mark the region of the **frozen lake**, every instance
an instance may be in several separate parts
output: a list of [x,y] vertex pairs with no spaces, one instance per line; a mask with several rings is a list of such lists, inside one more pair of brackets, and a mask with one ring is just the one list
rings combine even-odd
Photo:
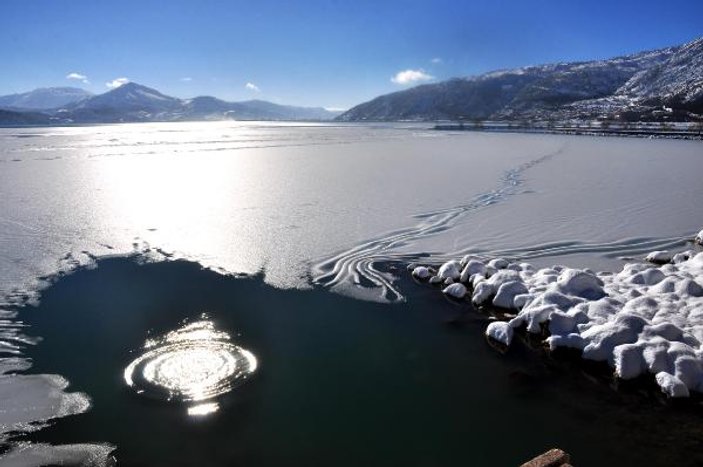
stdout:
[[403,301],[408,285],[373,266],[381,262],[438,261],[470,252],[528,260],[534,263],[612,269],[622,266],[622,257],[639,257],[651,250],[682,247],[703,225],[703,147],[700,142],[545,135],[437,132],[419,124],[395,125],[301,125],[222,122],[202,123],[103,125],[87,127],[0,129],[0,296],[5,303],[0,330],[4,372],[25,369],[26,376],[0,378],[0,390],[11,408],[0,415],[3,431],[28,430],[28,423],[86,410],[90,403],[78,393],[65,393],[63,378],[33,373],[24,357],[26,348],[34,344],[32,329],[20,329],[11,307],[35,300],[46,279],[104,256],[159,250],[170,257],[192,260],[218,271],[261,275],[267,284],[280,289],[308,289],[317,285],[349,296],[376,301]]

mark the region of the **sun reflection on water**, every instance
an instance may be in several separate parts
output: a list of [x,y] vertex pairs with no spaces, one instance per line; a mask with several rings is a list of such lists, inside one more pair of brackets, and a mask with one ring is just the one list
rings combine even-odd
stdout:
[[127,366],[124,372],[125,383],[139,393],[171,401],[198,402],[187,409],[189,415],[198,416],[206,415],[217,411],[219,407],[216,402],[206,402],[229,391],[237,385],[243,382],[257,369],[258,363],[256,357],[249,351],[233,344],[228,333],[217,329],[212,321],[203,316],[199,321],[184,324],[183,326],[160,337],[148,339],[143,347],[144,353]]

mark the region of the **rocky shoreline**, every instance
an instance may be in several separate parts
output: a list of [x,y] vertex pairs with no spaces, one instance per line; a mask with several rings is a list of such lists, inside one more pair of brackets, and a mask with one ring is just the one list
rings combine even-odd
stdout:
[[569,348],[581,352],[582,359],[608,363],[619,380],[631,380],[647,374],[652,374],[663,393],[672,398],[689,397],[692,392],[703,393],[703,252],[700,247],[703,243],[703,230],[692,241],[692,249],[673,254],[663,251],[651,252],[642,262],[626,264],[620,272],[597,272],[558,265],[539,269],[528,263],[512,262],[506,259],[466,255],[460,260],[448,261],[437,268],[413,264],[409,266],[415,279],[439,286],[445,295],[456,300],[468,300],[480,310],[489,307],[503,311],[503,318],[491,322],[485,330],[487,338],[500,346],[509,346],[517,330],[525,330],[529,335],[540,336],[548,349]]

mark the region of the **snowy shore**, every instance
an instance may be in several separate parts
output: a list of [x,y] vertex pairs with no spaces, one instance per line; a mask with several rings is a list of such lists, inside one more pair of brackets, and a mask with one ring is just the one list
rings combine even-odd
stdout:
[[[459,260],[446,262],[437,270],[430,267],[413,265],[412,274],[417,279],[442,286],[444,294],[459,300],[468,299],[477,307],[494,307],[508,311],[509,321],[495,321],[489,324],[485,332],[489,338],[509,347],[516,330],[525,329],[529,334],[546,334],[545,343],[551,350],[561,347],[578,349],[584,359],[607,362],[614,370],[615,376],[626,381],[651,372],[662,391],[670,397],[688,397],[692,391],[703,393],[703,251],[696,246],[689,250],[672,255],[663,251],[653,252],[640,263],[627,263],[619,273],[599,272],[556,265],[551,267],[539,269],[528,263],[515,263],[502,258],[488,258],[468,255]],[[694,239],[693,244],[703,245],[703,229]]]

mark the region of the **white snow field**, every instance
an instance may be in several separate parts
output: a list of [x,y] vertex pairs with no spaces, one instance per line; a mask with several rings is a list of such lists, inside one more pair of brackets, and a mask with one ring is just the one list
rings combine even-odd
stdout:
[[[501,262],[486,266],[519,283],[495,291],[500,304],[522,296],[520,320],[529,325],[545,318],[539,307],[564,315],[559,332],[553,332],[553,345],[582,345],[595,358],[612,359],[625,377],[651,370],[673,396],[695,389],[700,354],[695,285],[700,261],[698,257],[660,267],[630,266],[622,275],[574,276],[567,283],[596,285],[611,297],[571,296],[572,289],[557,290],[574,306],[556,311],[546,288],[561,287],[566,268],[538,274],[538,268],[551,264],[614,270],[623,267],[621,257],[639,257],[653,250],[679,251],[700,230],[703,217],[703,159],[701,142],[543,135],[438,132],[419,124],[385,125],[319,125],[219,122],[103,125],[85,127],[0,129],[0,340],[2,408],[0,412],[0,442],[14,429],[32,429],[52,418],[89,410],[89,395],[72,392],[70,382],[57,375],[33,375],[24,349],[40,343],[15,315],[17,307],[40,299],[40,291],[60,274],[93,264],[98,256],[160,251],[176,258],[187,258],[226,273],[263,273],[267,283],[283,288],[319,286],[364,299],[391,301],[404,299],[393,277],[374,268],[378,261],[441,263],[471,252],[483,258],[509,257],[512,263],[531,262],[535,271],[502,269]],[[468,280],[455,266],[446,268],[443,289],[456,298],[467,292],[456,283]],[[79,445],[52,450],[75,457],[79,451],[94,459],[105,455],[106,445]],[[22,451],[38,459],[48,447],[19,447],[3,460],[15,462]],[[634,348],[615,349],[624,344],[617,329],[637,330]],[[511,331],[497,323],[491,331],[498,340],[509,342]]]

